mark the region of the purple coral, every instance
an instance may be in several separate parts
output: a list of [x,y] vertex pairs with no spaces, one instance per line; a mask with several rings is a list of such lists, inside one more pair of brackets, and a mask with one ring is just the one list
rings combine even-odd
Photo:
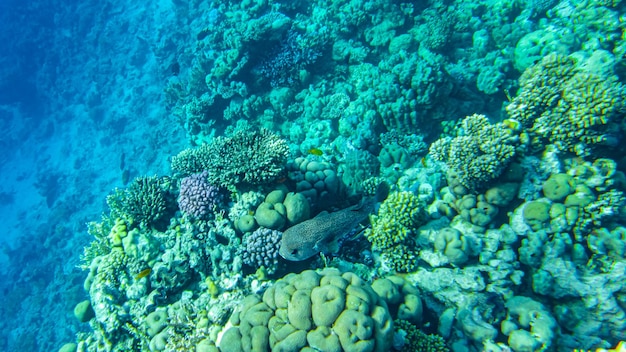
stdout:
[[212,185],[208,182],[208,172],[205,171],[183,178],[180,186],[180,194],[178,200],[179,206],[182,212],[194,218],[201,219],[205,219],[217,209],[222,197],[219,187]]
[[261,227],[252,233],[244,236],[243,241],[244,250],[243,251],[243,262],[247,265],[256,268],[263,266],[269,275],[275,273],[278,262],[278,254],[280,243],[282,236],[282,232]]

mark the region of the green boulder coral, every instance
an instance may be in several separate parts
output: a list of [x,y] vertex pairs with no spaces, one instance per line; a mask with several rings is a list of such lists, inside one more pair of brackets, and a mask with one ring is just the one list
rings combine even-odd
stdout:
[[76,305],[74,309],[74,316],[82,323],[88,322],[90,320],[94,317],[95,317],[95,313],[93,309],[89,300],[84,300]]
[[544,183],[543,186],[543,192],[545,197],[553,201],[558,202],[563,201],[566,197],[574,192],[574,188],[575,186],[573,178],[569,175],[560,173],[551,175]]
[[457,266],[465,263],[468,259],[468,254],[470,249],[466,239],[461,232],[456,229],[449,227],[437,231],[437,236],[434,243],[435,250],[443,253],[453,265]]
[[558,335],[559,331],[556,321],[548,309],[542,304],[530,298],[522,296],[514,296],[507,301],[505,305],[508,311],[507,317],[502,323],[502,332],[509,337],[508,342],[514,351],[525,351],[550,350]]
[[240,309],[232,315],[230,321],[232,327],[225,331],[219,345],[221,352],[248,351],[292,351],[309,350],[332,351],[389,351],[393,333],[393,322],[386,304],[367,283],[352,273],[343,273],[334,269],[326,269],[321,271],[305,271],[299,274],[290,274],[276,282],[266,290],[262,298],[257,295],[251,295],[245,298]]
[[550,211],[551,207],[549,203],[541,201],[530,201],[524,206],[523,213],[524,220],[534,231],[538,231],[546,226],[550,219]]

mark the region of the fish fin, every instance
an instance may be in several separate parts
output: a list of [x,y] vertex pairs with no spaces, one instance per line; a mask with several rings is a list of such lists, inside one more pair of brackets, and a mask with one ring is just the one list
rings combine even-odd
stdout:
[[387,182],[383,180],[378,185],[376,189],[375,196],[376,202],[382,202],[388,197],[390,190],[390,186]]
[[327,242],[323,240],[316,242],[313,248],[317,251],[321,253],[337,253],[340,247],[340,245],[337,239],[330,240],[332,241]]
[[321,241],[315,244],[316,249],[319,249],[320,253],[331,253],[329,254],[335,253],[339,253],[339,249],[341,246],[338,241],[339,240],[335,239],[331,241],[326,243],[321,243]]
[[351,236],[350,240],[354,240],[356,239],[363,234],[367,229],[371,227],[371,225],[365,226],[360,225],[360,228]]
[[329,214],[329,212],[325,210],[323,211],[322,211],[315,216],[314,218],[315,218],[325,215]]
[[351,206],[353,207],[349,210],[357,212],[363,209],[369,202],[369,198],[362,198],[359,202],[359,203],[353,206]]

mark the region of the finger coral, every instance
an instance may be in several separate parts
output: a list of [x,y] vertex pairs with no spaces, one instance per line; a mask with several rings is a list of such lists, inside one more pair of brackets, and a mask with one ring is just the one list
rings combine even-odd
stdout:
[[616,145],[620,133],[612,123],[622,118],[626,112],[626,95],[624,87],[614,75],[593,71],[571,57],[556,54],[552,54],[543,58],[540,62],[526,70],[520,79],[520,90],[518,94],[506,108],[510,118],[515,119],[530,129],[531,139],[535,148],[540,149],[549,143],[564,151],[568,151],[582,156],[588,155],[597,147],[611,147]]
[[436,160],[445,162],[448,167],[448,173],[455,174],[461,184],[469,190],[478,190],[489,185],[489,182],[497,178],[508,165],[516,154],[518,148],[521,144],[516,130],[506,123],[491,124],[484,115],[475,114],[465,118],[462,123],[461,128],[457,130],[458,136],[453,138],[442,138],[434,142],[430,148],[430,155]]

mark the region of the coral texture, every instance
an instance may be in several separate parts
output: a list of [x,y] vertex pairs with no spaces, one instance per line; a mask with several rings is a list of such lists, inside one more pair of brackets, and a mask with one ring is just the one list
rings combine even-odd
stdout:
[[218,205],[222,200],[219,188],[208,183],[208,173],[205,169],[205,171],[183,178],[181,182],[178,203],[181,211],[186,214],[197,219],[205,219],[217,209]]
[[453,173],[458,179],[461,184],[470,190],[477,190],[487,187],[491,181],[497,178],[508,165],[516,154],[520,141],[514,130],[505,123],[491,124],[484,115],[475,114],[465,118],[462,122],[461,128],[457,131],[459,135],[453,138],[442,138],[434,142],[430,148],[430,155],[436,160],[445,162],[449,168],[449,173]]
[[393,329],[393,322],[386,304],[372,289],[368,284],[353,273],[342,273],[338,270],[328,269],[319,272],[308,270],[298,274],[290,274],[275,282],[261,297],[252,295],[245,298],[241,309],[231,317],[232,327],[225,332],[219,347],[224,352],[238,351],[299,350],[307,347],[314,350],[329,351],[389,351]]
[[245,234],[242,243],[244,247],[242,256],[244,264],[254,268],[259,268],[263,266],[268,274],[273,274],[276,270],[279,255],[278,252],[282,235],[282,232],[261,227],[250,234]]

